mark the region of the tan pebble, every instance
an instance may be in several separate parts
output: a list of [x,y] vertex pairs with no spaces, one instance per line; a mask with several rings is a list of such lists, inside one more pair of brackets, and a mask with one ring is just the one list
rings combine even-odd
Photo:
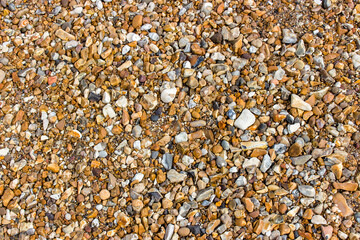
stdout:
[[179,236],[184,237],[188,236],[190,233],[190,229],[186,227],[181,227],[178,231]]
[[107,200],[110,196],[110,192],[106,189],[104,189],[100,191],[99,195],[102,200]]
[[3,200],[2,204],[4,204],[2,205],[6,207],[13,198],[15,195],[13,191],[9,188],[7,189],[6,189],[2,197],[2,202]]
[[342,194],[340,193],[336,193],[334,196],[333,200],[336,205],[337,205],[341,212],[341,216],[345,217],[349,216],[353,214],[353,210],[349,207],[346,200]]
[[358,184],[356,183],[348,182],[342,183],[334,182],[333,184],[334,188],[343,190],[348,191],[356,191],[358,187]]
[[51,164],[50,163],[47,167],[47,170],[50,171],[55,172],[53,173],[58,173],[60,170],[60,168],[58,164],[54,163]]
[[141,26],[143,21],[143,16],[139,14],[140,15],[137,15],[133,18],[132,25],[134,28],[137,28]]

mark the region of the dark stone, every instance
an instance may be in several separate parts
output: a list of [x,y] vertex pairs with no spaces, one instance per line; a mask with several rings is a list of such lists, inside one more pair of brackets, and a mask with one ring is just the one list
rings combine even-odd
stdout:
[[69,0],[61,0],[61,3],[63,7],[68,7],[69,3]]
[[201,225],[195,225],[191,226],[188,226],[188,227],[192,233],[196,236],[202,233],[200,226]]
[[221,33],[219,32],[216,33],[210,38],[212,42],[216,43],[214,44],[218,44],[222,43],[223,37]]
[[88,100],[91,101],[95,102],[99,102],[102,98],[100,94],[96,94],[92,92],[91,91],[88,97]]
[[150,119],[152,120],[150,121],[157,122],[159,119],[159,115],[154,114],[152,115],[151,115]]

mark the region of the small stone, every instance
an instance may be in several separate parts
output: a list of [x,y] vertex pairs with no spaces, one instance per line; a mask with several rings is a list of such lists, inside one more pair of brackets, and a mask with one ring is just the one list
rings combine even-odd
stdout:
[[297,42],[297,37],[295,33],[291,30],[287,29],[283,29],[282,34],[283,32],[283,43],[288,44],[293,44]]
[[306,50],[305,45],[303,40],[301,39],[298,43],[296,51],[296,55],[299,57],[301,57],[305,56]]
[[298,188],[300,192],[301,193],[306,196],[309,197],[315,197],[316,192],[314,188],[314,187],[307,185],[299,185]]
[[294,94],[292,94],[291,97],[291,107],[300,109],[306,111],[311,111],[312,109],[311,105],[307,103],[298,96]]
[[263,173],[267,172],[267,170],[271,167],[272,163],[270,156],[267,154],[265,155],[264,156],[260,167],[260,171],[264,172]]
[[9,188],[7,188],[4,192],[2,198],[3,203],[2,201],[3,206],[5,206],[5,208],[14,197],[15,195],[13,191]]
[[137,15],[133,18],[132,25],[134,28],[137,28],[141,26],[143,21],[143,16],[139,14],[140,15]]
[[212,220],[208,225],[206,229],[206,234],[210,234],[214,232],[215,228],[220,224],[220,220],[218,219],[214,219],[216,220]]
[[360,65],[360,55],[354,54],[352,57],[352,62],[354,66],[355,69],[358,69]]
[[190,233],[190,229],[186,227],[182,227],[178,230],[177,234],[178,233],[180,237],[185,237],[189,235]]
[[177,90],[175,87],[171,87],[173,88],[168,88],[163,90],[161,93],[161,101],[165,103],[169,103],[173,101],[174,100],[176,96]]
[[234,126],[243,130],[245,130],[250,126],[254,124],[256,119],[255,115],[249,110],[248,109],[244,109],[240,115],[236,120],[234,124]]
[[334,182],[333,184],[334,188],[343,190],[348,191],[356,191],[358,188],[358,183],[346,182],[342,183]]
[[333,200],[336,205],[337,205],[341,212],[340,215],[344,217],[347,217],[353,215],[353,211],[348,205],[346,200],[342,194],[340,193],[336,193],[334,196]]
[[174,230],[175,228],[173,224],[168,224],[166,228],[165,233],[164,240],[168,240],[172,239],[173,233],[174,235]]
[[222,43],[223,38],[221,33],[219,32],[216,33],[210,38],[212,42],[213,41],[215,44],[219,44]]
[[52,163],[53,164],[50,164],[47,166],[47,170],[50,171],[55,172],[53,173],[58,173],[60,170],[60,168],[58,164]]
[[9,148],[2,148],[4,149],[0,149],[0,156],[6,156],[9,152],[10,151]]
[[5,78],[5,72],[2,70],[0,70],[0,85],[2,83]]
[[100,191],[99,195],[102,200],[107,200],[110,196],[110,192],[106,189],[104,189]]
[[196,199],[197,202],[201,202],[210,198],[214,193],[214,189],[212,188],[208,188],[204,189],[198,192]]
[[292,157],[296,157],[300,155],[302,151],[302,146],[297,142],[295,143],[290,147],[289,152],[289,156]]
[[326,225],[327,223],[326,219],[320,215],[314,215],[311,220],[312,223],[315,224],[322,225]]
[[110,118],[115,118],[117,115],[110,104],[108,104],[104,106],[103,110],[103,114],[106,118],[108,116]]
[[185,173],[178,173],[176,170],[172,169],[167,172],[167,177],[170,181],[171,182],[173,183],[180,182],[184,181],[187,177],[187,174]]
[[321,226],[322,234],[323,238],[326,240],[327,240],[331,239],[333,231],[333,227],[329,225],[330,226]]
[[243,198],[243,202],[247,211],[249,212],[253,212],[254,210],[254,204],[251,200],[250,198]]
[[302,155],[304,156],[295,157],[291,158],[293,165],[303,165],[307,162],[312,158],[312,155]]
[[67,41],[76,40],[75,36],[68,33],[60,28],[55,32],[55,36],[56,36],[65,41]]
[[240,178],[239,176],[235,182],[236,185],[240,187],[243,187],[247,185],[247,180],[244,176],[240,176]]
[[188,136],[186,132],[183,132],[179,133],[179,134],[175,136],[175,143],[187,142],[188,140]]
[[253,158],[247,159],[245,160],[242,166],[244,169],[249,168],[259,167],[260,163],[260,160],[258,158],[252,157]]

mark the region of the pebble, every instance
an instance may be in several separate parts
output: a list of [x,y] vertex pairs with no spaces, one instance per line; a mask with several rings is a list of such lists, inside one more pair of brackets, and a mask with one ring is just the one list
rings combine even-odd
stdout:
[[254,114],[252,114],[250,110],[246,109],[244,109],[234,123],[234,126],[243,130],[247,129],[249,127],[255,123],[256,118]]
[[184,181],[187,177],[187,174],[183,173],[178,173],[176,170],[172,169],[167,172],[167,177],[170,181],[170,182],[174,183],[175,182],[180,182]]
[[298,96],[294,94],[292,94],[291,97],[291,107],[299,109],[306,111],[311,111],[312,109],[311,105],[306,102],[303,100]]
[[307,185],[299,185],[298,188],[301,194],[305,195],[303,196],[311,197],[315,197],[316,192],[314,188],[314,187]]
[[327,223],[327,221],[320,215],[314,215],[311,220],[312,223],[315,224],[322,225],[326,225]]

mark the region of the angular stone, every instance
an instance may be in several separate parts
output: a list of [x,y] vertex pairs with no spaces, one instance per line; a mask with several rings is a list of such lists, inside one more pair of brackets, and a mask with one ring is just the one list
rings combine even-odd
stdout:
[[178,173],[176,170],[172,169],[167,172],[167,177],[170,181],[171,182],[173,183],[180,182],[184,181],[187,177],[187,174],[185,173]]
[[291,158],[293,165],[303,165],[307,162],[312,158],[312,155],[302,155],[304,156],[294,157]]
[[2,199],[3,203],[2,201],[3,206],[5,206],[5,208],[14,197],[15,195],[13,191],[9,188],[7,188],[3,194]]
[[245,130],[250,126],[254,124],[256,119],[255,115],[249,110],[248,109],[244,109],[240,115],[236,120],[234,124],[234,126],[243,130]]
[[201,202],[210,198],[214,193],[214,189],[212,188],[208,188],[204,189],[198,192],[196,199],[197,202]]
[[300,192],[302,194],[308,197],[315,197],[316,192],[314,187],[307,185],[300,185],[299,184],[298,189]]
[[64,29],[59,28],[55,33],[55,37],[56,36],[65,41],[77,40],[76,39],[76,37],[74,35],[70,34],[63,30]]
[[220,223],[221,221],[218,219],[211,221],[208,225],[206,229],[206,233],[209,234],[213,233],[215,229]]
[[333,200],[336,205],[337,205],[341,212],[340,211],[340,215],[343,217],[347,217],[350,216],[354,213],[352,209],[348,206],[347,202],[343,195],[340,193],[336,193],[334,196]]
[[306,111],[311,111],[312,109],[311,105],[307,103],[298,96],[294,94],[292,94],[291,97],[291,107],[300,109]]

